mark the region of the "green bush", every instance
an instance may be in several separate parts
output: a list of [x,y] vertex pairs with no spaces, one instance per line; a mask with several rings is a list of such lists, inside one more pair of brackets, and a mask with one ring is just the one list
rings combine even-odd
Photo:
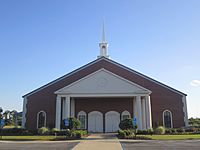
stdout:
[[130,135],[134,134],[133,131],[134,130],[124,130],[126,136],[130,136]]
[[177,130],[178,129],[172,128],[171,131],[172,134],[177,134],[178,133]]
[[118,130],[118,137],[121,138],[125,138],[126,136],[126,132],[125,134],[124,130]]
[[177,131],[179,133],[185,133],[185,129],[183,128],[178,128]]
[[32,133],[26,129],[22,128],[7,128],[3,129],[0,129],[0,132],[2,136],[11,136],[26,135],[32,135]]
[[51,129],[51,133],[53,134],[57,134],[60,130],[56,128],[52,128],[54,129]]
[[120,122],[119,127],[121,130],[126,130],[133,129],[132,119],[130,118],[126,119],[125,119]]
[[162,126],[160,126],[155,129],[155,134],[165,134],[165,128]]
[[154,132],[153,128],[149,128],[148,130],[147,128],[147,134],[152,135]]
[[75,130],[80,127],[80,123],[81,124],[79,120],[75,118],[69,118],[69,124],[68,128],[71,130]]
[[49,134],[49,129],[45,127],[42,127],[38,129],[38,134],[42,135],[46,135]]
[[87,135],[88,134],[86,130],[73,130],[69,131],[68,129],[67,134],[68,138],[75,139],[79,139]]

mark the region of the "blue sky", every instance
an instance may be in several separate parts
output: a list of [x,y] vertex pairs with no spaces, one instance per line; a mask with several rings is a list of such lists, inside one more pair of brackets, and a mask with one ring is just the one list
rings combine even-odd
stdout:
[[0,81],[0,105],[4,110],[11,109],[22,110],[22,95],[27,93],[91,61],[95,60],[99,52],[98,44],[101,40],[102,26],[102,21],[105,17],[106,38],[109,44],[109,54],[113,60],[118,62],[183,92],[188,94],[187,99],[189,116],[200,117],[200,113],[199,109],[200,103],[200,6],[200,0],[169,0],[165,1],[159,0],[86,0],[28,0],[0,0],[0,72],[1,76]]

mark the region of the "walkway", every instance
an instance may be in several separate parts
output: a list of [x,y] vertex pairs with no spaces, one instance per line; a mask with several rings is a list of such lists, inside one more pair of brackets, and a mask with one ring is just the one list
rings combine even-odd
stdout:
[[118,139],[115,134],[111,133],[113,134],[93,134],[89,136],[84,140],[82,141],[77,145],[72,149],[74,150],[122,150],[121,144],[120,143]]

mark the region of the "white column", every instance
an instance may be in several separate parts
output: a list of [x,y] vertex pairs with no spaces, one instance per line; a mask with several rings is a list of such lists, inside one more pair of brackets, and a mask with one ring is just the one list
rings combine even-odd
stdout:
[[73,97],[71,100],[71,114],[70,115],[71,117],[75,117],[75,101]]
[[63,99],[61,100],[62,110],[62,120],[66,119],[66,112],[65,103],[66,103],[65,99]]
[[146,109],[145,102],[146,102],[145,98],[142,98],[141,103],[142,101],[142,126],[143,130],[146,130],[147,129],[146,122]]
[[137,115],[136,119],[137,117],[137,121],[138,129],[141,130],[142,130],[142,119],[141,106],[141,96],[136,96],[136,100],[137,110]]
[[61,96],[57,95],[56,102],[56,117],[55,124],[55,128],[60,129],[61,117]]
[[151,109],[151,105],[150,96],[145,96],[146,102],[146,117],[147,125],[147,129],[151,128],[152,126],[152,122]]
[[70,117],[70,98],[71,97],[67,96],[65,98],[65,119]]
[[27,127],[25,126],[26,122],[26,118],[27,106],[27,99],[25,96],[23,102],[23,107],[22,120],[22,128],[23,128]]

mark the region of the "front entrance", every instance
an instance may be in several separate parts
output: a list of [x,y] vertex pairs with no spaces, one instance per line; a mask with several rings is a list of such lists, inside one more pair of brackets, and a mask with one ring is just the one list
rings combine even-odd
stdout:
[[91,132],[103,132],[103,114],[101,112],[97,111],[93,111],[89,113],[88,116],[88,131]]
[[110,111],[106,113],[105,116],[105,132],[117,132],[119,129],[120,118],[120,114],[118,112],[114,111]]

